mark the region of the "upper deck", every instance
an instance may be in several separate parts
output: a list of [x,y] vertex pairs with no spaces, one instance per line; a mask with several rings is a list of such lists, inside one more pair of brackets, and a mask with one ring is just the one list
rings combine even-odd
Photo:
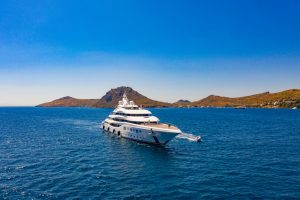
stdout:
[[123,108],[127,109],[136,110],[140,108],[132,101],[129,101],[129,100],[126,95],[125,93],[124,93],[121,101],[119,101],[118,106],[119,108]]
[[135,116],[133,115],[140,116],[144,115],[146,116],[150,116],[152,113],[150,111],[146,110],[141,107],[140,107],[133,102],[135,101],[129,101],[129,100],[124,92],[121,102],[120,100],[119,103],[117,107],[113,112],[115,114],[117,113],[121,115],[123,114],[129,116]]

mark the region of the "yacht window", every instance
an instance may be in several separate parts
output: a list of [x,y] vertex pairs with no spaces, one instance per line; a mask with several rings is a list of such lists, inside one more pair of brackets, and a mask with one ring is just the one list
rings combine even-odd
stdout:
[[[144,122],[131,121],[123,119],[115,118],[110,118],[113,119],[115,121],[122,122],[126,122],[136,124],[143,124]],[[149,123],[155,123],[156,125],[156,122],[146,122]]]
[[127,114],[127,116],[138,116],[147,117],[152,115],[149,114]]
[[128,116],[134,116],[147,117],[151,116],[151,114],[127,114],[118,112],[116,113],[115,114],[115,115]]
[[113,123],[110,123],[111,126],[117,127],[121,126],[121,125]]

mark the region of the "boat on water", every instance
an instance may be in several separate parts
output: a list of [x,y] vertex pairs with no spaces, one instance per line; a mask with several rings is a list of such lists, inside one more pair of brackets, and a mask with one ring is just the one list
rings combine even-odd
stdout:
[[101,124],[101,128],[106,131],[117,135],[121,137],[129,139],[140,142],[158,145],[165,145],[171,140],[178,135],[183,133],[180,129],[175,126],[168,124],[161,123],[159,119],[155,116],[148,110],[142,108],[137,105],[132,101],[128,100],[126,94],[123,94],[122,100],[118,104],[116,108]]
[[298,108],[296,107],[291,108],[294,110],[295,110]]

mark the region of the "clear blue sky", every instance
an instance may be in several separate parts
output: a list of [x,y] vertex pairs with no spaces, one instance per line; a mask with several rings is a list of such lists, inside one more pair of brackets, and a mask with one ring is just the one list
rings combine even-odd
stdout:
[[125,85],[130,86],[147,96],[159,100],[172,102],[182,98],[197,100],[211,94],[230,96],[240,96],[267,91],[274,92],[290,88],[300,88],[300,1],[294,0],[239,0],[175,1],[143,1],[109,0],[105,1],[53,0],[40,0],[12,1],[1,0],[0,5],[0,105],[33,105],[68,95],[80,98],[100,98],[110,88]]

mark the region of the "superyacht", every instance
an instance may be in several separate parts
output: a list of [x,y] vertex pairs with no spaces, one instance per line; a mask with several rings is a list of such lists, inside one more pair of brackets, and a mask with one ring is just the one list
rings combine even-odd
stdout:
[[116,108],[101,124],[101,128],[106,131],[117,135],[121,137],[133,140],[140,142],[159,145],[165,145],[171,140],[178,135],[182,134],[181,130],[174,126],[170,124],[159,123],[161,122],[157,117],[153,116],[151,112],[136,105],[133,101],[129,101],[125,93],[124,92],[122,100],[118,104]]

